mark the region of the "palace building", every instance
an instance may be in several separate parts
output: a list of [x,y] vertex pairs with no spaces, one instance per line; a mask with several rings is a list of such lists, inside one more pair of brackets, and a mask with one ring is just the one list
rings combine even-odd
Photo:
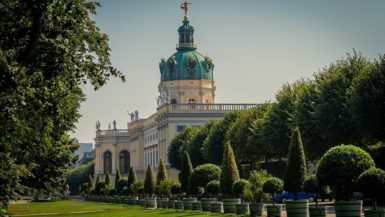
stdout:
[[185,12],[182,25],[178,28],[179,42],[176,46],[177,51],[167,59],[161,59],[159,65],[160,72],[159,95],[157,102],[156,112],[147,118],[140,119],[137,111],[130,114],[131,120],[127,125],[127,129],[117,129],[115,120],[112,128],[105,130],[100,129],[100,123],[96,123],[95,150],[95,175],[103,176],[108,173],[114,175],[117,168],[122,175],[127,175],[130,167],[134,168],[139,179],[143,178],[147,166],[151,165],[156,170],[161,157],[166,163],[169,176],[176,178],[178,177],[177,171],[168,165],[167,153],[168,147],[174,136],[188,126],[194,126],[198,127],[214,119],[221,119],[228,112],[235,110],[243,110],[253,108],[257,104],[215,104],[215,83],[213,77],[214,65],[211,58],[202,54],[197,51],[197,46],[194,41],[194,28],[190,24],[187,13],[189,3],[185,2],[181,7]]

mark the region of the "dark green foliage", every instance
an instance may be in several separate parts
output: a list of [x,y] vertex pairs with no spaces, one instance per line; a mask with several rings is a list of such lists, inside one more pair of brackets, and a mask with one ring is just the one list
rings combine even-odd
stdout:
[[163,159],[160,159],[158,167],[157,175],[156,180],[156,185],[158,186],[162,181],[167,180],[168,176],[167,177],[167,172],[164,164]]
[[304,147],[306,158],[309,160],[317,160],[322,154],[326,152],[327,148],[324,141],[326,139],[320,135],[319,117],[316,114],[316,106],[319,100],[319,93],[317,90],[317,86],[314,81],[302,81],[302,83],[297,91],[299,95],[295,105],[295,115],[294,119],[297,125],[301,130],[302,142]]
[[253,121],[259,113],[259,108],[254,108],[248,110],[242,111],[238,118],[235,120],[228,130],[226,136],[226,141],[231,141],[232,146],[234,149],[234,154],[239,162],[239,163],[250,162],[252,159],[252,153],[248,147],[247,148],[248,143],[248,139],[251,133],[251,128]]
[[265,170],[270,174],[275,177],[277,177],[281,179],[285,178],[284,177],[287,165],[287,162],[284,160],[280,160],[282,161],[276,161],[266,162],[260,163],[260,165],[261,169]]
[[203,157],[202,152],[203,145],[212,127],[216,121],[209,121],[209,122],[202,126],[202,127],[194,129],[190,139],[188,141],[186,145],[186,150],[188,151],[192,165],[194,167],[198,166],[207,162]]
[[274,203],[274,194],[279,193],[283,191],[283,185],[284,185],[282,180],[276,177],[272,177],[272,178],[267,179],[263,185],[263,192],[271,194],[273,199],[273,205]]
[[309,193],[315,193],[315,200],[317,208],[318,206],[318,194],[322,192],[323,188],[319,185],[315,175],[314,174],[310,176],[309,176],[305,179],[303,187],[304,191],[308,192]]
[[116,187],[121,178],[121,175],[119,170],[117,168],[115,176],[115,183],[114,181],[115,187]]
[[98,184],[101,180],[99,175],[97,175],[96,177],[95,186],[97,182]]
[[298,128],[295,128],[293,131],[289,148],[289,153],[288,158],[287,167],[284,180],[284,189],[289,192],[293,192],[296,198],[296,193],[303,190],[303,185],[307,173],[305,156],[304,153],[300,132]]
[[319,92],[319,103],[316,103],[315,114],[318,118],[319,132],[322,138],[325,138],[324,143],[326,149],[330,147],[342,144],[353,144],[357,145],[360,143],[361,135],[356,123],[355,123],[350,111],[348,101],[349,97],[348,93],[356,76],[370,68],[369,61],[358,53],[354,51],[353,55],[348,55],[346,59],[339,60],[334,64],[325,69],[315,77],[316,88]]
[[375,145],[370,146],[366,147],[366,151],[371,155],[375,163],[376,167],[381,169],[385,170],[385,142],[381,142],[383,143],[378,143]]
[[213,164],[204,164],[195,168],[190,176],[189,181],[189,185],[190,189],[192,189],[202,187],[206,187],[207,183],[213,180],[220,180],[221,172],[221,170],[217,165]]
[[221,193],[220,183],[221,182],[217,180],[213,180],[208,183],[207,184],[205,190],[205,192],[209,194],[214,196],[220,193]]
[[112,184],[111,179],[109,173],[107,173],[105,177],[105,181],[104,181],[106,185],[107,186],[111,186]]
[[180,179],[182,190],[185,192],[187,192],[189,187],[189,181],[190,175],[191,175],[193,170],[191,162],[189,156],[189,155],[186,151],[183,153],[182,166],[180,174]]
[[90,173],[88,177],[87,188],[87,193],[90,194],[91,194],[91,193],[94,189],[95,188],[92,176]]
[[153,173],[153,171],[151,165],[148,165],[145,177],[144,184],[144,193],[151,195],[155,193],[156,183],[155,177]]
[[374,203],[374,209],[377,209],[377,201],[384,198],[385,192],[385,171],[378,168],[372,167],[361,174],[358,179],[358,185],[360,190],[364,193],[365,197],[368,197],[372,199]]
[[331,148],[327,151],[322,157],[319,162],[316,176],[319,184],[323,186],[329,185],[335,195],[337,200],[348,200],[350,199],[355,188],[357,179],[360,174],[375,165],[373,160],[369,154],[360,148],[352,145],[342,145]]
[[263,189],[263,185],[268,178],[272,177],[270,174],[263,170],[259,171],[253,171],[251,172],[248,180],[250,183],[250,184],[247,190],[247,196],[251,201],[262,202],[262,200],[266,199],[267,197],[265,193],[264,195]]
[[370,68],[371,69],[365,68],[354,78],[352,86],[350,87],[349,106],[354,119],[359,127],[360,131],[364,133],[365,138],[373,144],[379,141],[385,141],[385,75],[385,55],[381,55],[378,60],[375,60]]
[[127,182],[127,190],[129,194],[133,193],[131,192],[131,188],[132,184],[136,182],[136,175],[134,170],[132,166],[131,165],[129,172]]
[[275,96],[276,102],[272,106],[271,111],[267,113],[263,131],[262,131],[265,138],[267,148],[270,147],[269,153],[273,153],[273,157],[280,159],[288,154],[288,146],[290,142],[291,131],[296,124],[294,123],[295,105],[296,100],[298,99],[299,93],[304,82],[305,81],[300,80],[290,84],[285,84],[278,92]]
[[243,154],[246,158],[245,161],[251,161],[251,163],[256,164],[263,160],[267,161],[275,156],[273,147],[269,142],[269,136],[266,132],[266,125],[267,117],[272,111],[273,104],[266,103],[259,106],[256,110],[256,114],[254,120],[251,121],[250,132],[248,136],[247,145],[243,145],[245,146],[239,151],[245,153]]
[[171,142],[169,147],[168,148],[168,158],[169,162],[173,168],[180,170],[182,170],[182,162],[183,152],[186,151],[186,144],[189,140],[191,137],[191,132],[195,129],[191,127],[187,127],[181,132],[175,135]]
[[310,176],[309,176],[305,179],[303,187],[304,191],[309,192],[315,193],[319,193],[321,190],[321,189],[318,183],[315,175],[314,174]]
[[90,175],[94,174],[94,162],[92,161],[88,163],[70,171],[67,176],[67,182],[70,188],[70,193],[76,195],[80,193],[79,190],[80,185],[89,181],[89,179],[88,181]]
[[167,198],[171,196],[172,192],[172,187],[178,185],[178,181],[174,179],[166,179],[162,181],[161,181],[158,186],[158,196],[161,197],[165,197]]
[[122,178],[116,183],[115,187],[116,193],[120,195],[123,195],[124,188],[127,187],[127,179],[123,178]]
[[242,179],[240,179],[240,180],[234,183],[232,191],[234,197],[239,197],[243,198],[245,191],[250,184],[248,180]]
[[106,190],[106,186],[105,182],[101,181],[100,181],[96,183],[95,188],[95,193],[99,195],[102,195],[104,191],[105,188]]
[[230,145],[230,142],[228,142],[225,147],[222,164],[222,171],[220,179],[221,189],[222,193],[226,196],[230,196],[232,193],[232,188],[234,183],[238,181],[239,181],[239,175],[233,151]]
[[172,185],[171,188],[171,194],[176,195],[181,194],[182,192],[181,184],[180,183],[176,183]]
[[[68,134],[75,129],[75,124],[80,116],[80,103],[86,99],[81,84],[89,82],[96,89],[100,88],[112,77],[125,77],[112,66],[109,57],[110,50],[107,35],[103,34],[91,18],[96,12],[97,3],[77,0],[48,0],[36,1],[2,0],[0,8],[1,17],[0,22],[0,105],[3,109],[0,113],[0,138],[1,142],[0,183],[5,186],[10,186],[0,192],[2,204],[15,197],[15,191],[21,192],[25,187],[48,190],[58,190],[63,183],[67,171],[77,158],[71,155],[77,146]],[[87,182],[88,173],[83,181]]]
[[133,183],[132,182],[131,189],[132,194],[136,195],[141,194],[145,193],[144,192],[144,181],[142,180],[138,181],[137,181]]
[[233,111],[226,114],[222,120],[213,123],[209,132],[202,146],[202,155],[206,161],[214,164],[219,165],[222,163],[223,152],[225,147],[225,142],[226,142],[225,138],[227,130],[229,129],[233,122],[237,119],[240,114],[240,111]]

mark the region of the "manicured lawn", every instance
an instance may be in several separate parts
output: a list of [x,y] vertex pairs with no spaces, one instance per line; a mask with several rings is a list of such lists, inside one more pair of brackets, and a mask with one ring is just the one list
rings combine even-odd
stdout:
[[19,204],[11,205],[10,208],[11,213],[15,216],[35,216],[54,217],[52,216],[61,217],[74,216],[79,217],[83,216],[90,217],[153,217],[159,216],[168,217],[185,217],[189,216],[196,217],[226,217],[235,216],[237,215],[223,214],[215,214],[207,212],[185,211],[176,211],[172,209],[162,209],[154,210],[148,209],[138,206],[114,204],[109,204],[97,202],[79,201],[69,200],[71,201],[43,202],[34,202],[27,204]]

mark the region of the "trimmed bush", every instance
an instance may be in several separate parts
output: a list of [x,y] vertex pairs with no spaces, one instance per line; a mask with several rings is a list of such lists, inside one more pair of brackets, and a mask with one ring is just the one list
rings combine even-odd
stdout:
[[309,176],[305,179],[303,187],[304,191],[308,192],[315,193],[315,199],[316,205],[318,208],[318,194],[322,192],[322,189],[318,183],[318,182],[315,175],[314,174],[310,176]]
[[144,184],[144,193],[151,195],[155,193],[156,183],[156,182],[151,165],[148,165],[145,177]]
[[106,186],[105,182],[101,181],[100,181],[96,183],[95,188],[95,193],[99,195],[103,194],[105,192],[103,192],[106,187]]
[[284,189],[289,192],[294,192],[294,199],[297,199],[297,192],[303,191],[303,184],[305,180],[306,174],[306,163],[304,151],[300,132],[298,128],[295,128],[293,131],[289,148],[287,167],[286,169],[284,181]]
[[156,182],[157,187],[162,181],[167,180],[168,176],[167,175],[166,168],[162,159],[160,159],[157,173]]
[[133,183],[132,182],[131,189],[130,191],[133,193],[131,194],[138,195],[144,193],[144,181],[142,180],[138,181],[137,181]]
[[126,193],[131,194],[134,192],[132,192],[131,189],[132,184],[136,182],[136,175],[134,170],[132,166],[131,165],[129,172],[127,180],[127,190],[128,192]]
[[377,201],[382,198],[385,194],[385,171],[374,167],[367,170],[360,175],[358,179],[358,183],[359,189],[363,192],[366,197],[370,197],[373,200],[374,204],[374,209],[377,209]]
[[172,185],[171,190],[171,194],[176,195],[178,195],[182,193],[181,183],[180,185],[180,183],[176,183]]
[[188,154],[186,151],[183,154],[182,162],[182,166],[180,174],[180,179],[182,190],[185,192],[187,192],[189,187],[189,178],[193,170],[189,155]]
[[267,179],[265,183],[263,185],[263,191],[272,195],[273,201],[273,205],[275,205],[274,196],[274,194],[282,192],[283,188],[283,181],[280,179],[276,177],[272,177],[272,178]]
[[228,196],[232,194],[232,190],[233,184],[237,181],[239,181],[239,175],[234,155],[233,151],[231,147],[230,142],[227,142],[225,147],[222,164],[222,171],[220,179],[221,190],[224,195]]
[[171,191],[173,186],[179,183],[177,182],[179,181],[169,178],[171,179],[167,179],[160,182],[158,186],[158,191],[159,197],[165,197],[167,198],[171,196]]
[[121,178],[117,183],[115,187],[116,191],[117,194],[122,195],[123,193],[124,188],[127,187],[127,179],[123,178]]
[[90,174],[89,173],[87,188],[87,193],[90,194],[91,194],[95,187],[93,181],[92,175]]
[[204,164],[195,168],[190,176],[189,181],[190,188],[206,187],[206,186],[210,181],[215,180],[220,180],[221,170],[217,165],[211,164]]
[[272,177],[270,174],[263,170],[259,171],[253,171],[251,172],[248,180],[251,184],[247,187],[244,197],[251,201],[260,202],[267,199],[268,195],[264,193],[262,188],[264,183],[268,178]]
[[207,184],[205,190],[205,192],[211,195],[216,195],[220,193],[221,193],[220,184],[221,183],[217,180],[213,180],[208,183]]
[[317,174],[316,175],[318,183],[322,186],[329,185],[335,195],[337,200],[349,200],[351,197],[355,187],[357,179],[361,173],[367,170],[375,165],[373,160],[369,154],[362,149],[358,147],[351,145],[340,145],[330,149],[323,155],[318,164]]
[[232,191],[233,192],[233,196],[238,197],[239,197],[243,198],[246,188],[250,185],[249,181],[248,181],[244,179],[240,179],[240,180],[234,183]]

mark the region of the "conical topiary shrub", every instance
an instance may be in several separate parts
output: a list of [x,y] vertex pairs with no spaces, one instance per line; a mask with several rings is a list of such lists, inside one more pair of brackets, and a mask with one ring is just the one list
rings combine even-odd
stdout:
[[116,170],[115,181],[115,189],[116,187],[117,186],[119,181],[120,181],[121,177],[120,171],[118,169]]
[[106,186],[111,186],[111,179],[109,173],[107,173],[105,178],[105,182]]
[[148,165],[145,177],[144,186],[144,193],[149,194],[150,196],[155,192],[156,182],[151,165]]
[[288,159],[284,181],[284,189],[289,192],[294,192],[294,199],[297,199],[297,192],[303,191],[303,186],[306,176],[306,163],[304,151],[300,133],[299,129],[295,128],[293,131],[289,148]]
[[166,169],[164,163],[162,159],[160,159],[158,167],[157,175],[156,180],[156,185],[158,186],[160,183],[168,178]]
[[133,193],[131,188],[132,184],[136,182],[136,175],[134,170],[133,167],[130,167],[130,168],[127,181],[127,189],[129,194],[132,194]]
[[230,145],[230,142],[227,142],[225,148],[222,163],[222,171],[220,179],[220,184],[222,193],[227,197],[229,197],[232,193],[232,188],[234,183],[238,181],[239,181],[239,175],[234,155],[233,151]]
[[89,194],[91,194],[94,189],[94,185],[92,176],[90,173],[88,177],[87,192]]
[[192,166],[188,153],[185,151],[183,154],[181,171],[180,174],[180,180],[183,193],[184,192],[188,192],[189,184],[189,178],[192,173],[193,169]]

